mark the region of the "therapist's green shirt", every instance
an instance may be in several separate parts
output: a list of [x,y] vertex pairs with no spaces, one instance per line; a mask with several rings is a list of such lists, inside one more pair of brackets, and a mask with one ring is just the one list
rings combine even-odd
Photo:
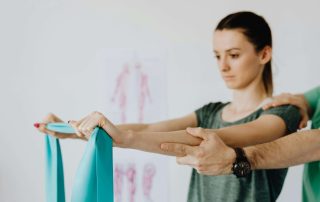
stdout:
[[[303,198],[303,202],[320,202],[320,161],[316,161],[318,162],[313,162],[306,164],[305,165],[303,176],[303,192],[302,196]],[[320,128],[320,86],[317,87],[305,93],[304,96],[310,106],[312,114],[311,115],[312,125],[312,129],[316,129]]]

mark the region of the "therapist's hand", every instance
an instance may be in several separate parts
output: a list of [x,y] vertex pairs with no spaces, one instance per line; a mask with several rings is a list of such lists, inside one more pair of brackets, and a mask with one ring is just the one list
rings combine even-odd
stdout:
[[213,132],[207,132],[201,128],[187,128],[187,132],[191,135],[203,139],[203,140],[199,146],[191,146],[182,144],[172,143],[165,143],[161,144],[161,149],[168,152],[172,152],[176,154],[178,164],[188,165],[196,169],[198,173],[206,175],[222,175],[231,173],[232,163],[234,162],[236,154],[233,149],[229,147],[222,141],[218,135]]
[[46,128],[46,124],[51,123],[63,122],[61,119],[54,114],[53,113],[49,113],[43,120],[41,123],[35,123],[34,126],[42,133],[50,135],[60,139],[65,139],[69,138],[74,139],[85,139],[75,134],[69,134],[61,133],[49,130]]
[[115,146],[124,147],[126,147],[128,143],[130,134],[126,131],[123,131],[118,128],[101,113],[96,111],[94,111],[79,121],[68,121],[69,124],[74,127],[74,128],[77,132],[77,136],[84,138],[89,139],[93,131],[96,127],[100,127],[106,131],[111,137]]
[[281,94],[273,97],[273,101],[263,106],[264,111],[265,110],[270,108],[279,106],[284,105],[290,104],[295,106],[299,108],[302,118],[300,122],[299,127],[301,129],[307,126],[307,123],[309,119],[308,113],[309,109],[308,103],[307,102],[302,94],[298,95],[294,95],[289,93],[283,93]]

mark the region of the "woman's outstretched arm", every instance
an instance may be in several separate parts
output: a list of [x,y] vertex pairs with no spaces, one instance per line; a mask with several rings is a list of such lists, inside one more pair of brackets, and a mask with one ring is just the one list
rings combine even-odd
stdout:
[[[116,147],[129,148],[141,150],[145,151],[170,155],[171,154],[160,149],[160,144],[164,142],[173,142],[191,145],[200,145],[201,139],[189,135],[184,131],[188,127],[193,127],[197,126],[195,113],[179,118],[150,124],[129,124],[115,125],[108,120],[104,115],[98,112],[94,112],[79,121],[70,121],[70,124],[74,127],[77,132],[76,134],[65,134],[51,131],[46,128],[46,123],[57,122],[64,122],[54,114],[50,114],[38,125],[38,129],[43,133],[51,135],[60,138],[70,138],[87,140],[90,136],[93,129],[97,126],[102,126],[109,134],[111,136]],[[101,121],[104,121],[104,126],[101,125]]]
[[[113,138],[114,146],[125,148],[128,148],[157,153],[171,155],[175,154],[161,149],[161,143],[170,143],[183,144],[193,146],[197,146],[201,143],[202,139],[190,135],[184,130],[188,127],[193,127],[197,125],[196,115],[194,113],[180,120],[168,121],[158,125],[159,129],[165,132],[150,132],[147,130],[130,130],[130,127],[125,128],[117,127],[101,113],[97,112],[93,112],[82,120],[78,121],[72,121],[71,123],[78,132],[78,136],[84,136],[88,138],[91,134],[92,130],[97,126],[101,127]],[[285,121],[276,115],[264,115],[258,119],[249,123],[228,127],[212,131],[216,132],[227,145],[240,147],[258,144],[266,142],[272,141],[286,134],[287,127]],[[175,126],[178,131],[167,131],[163,128],[170,129],[174,129]]]

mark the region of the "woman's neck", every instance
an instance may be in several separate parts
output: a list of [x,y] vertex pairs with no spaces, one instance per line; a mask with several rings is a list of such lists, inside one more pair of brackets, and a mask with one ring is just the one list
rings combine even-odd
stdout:
[[234,112],[241,112],[252,111],[256,109],[261,103],[262,101],[268,97],[268,96],[264,87],[263,83],[259,84],[261,85],[252,85],[247,87],[243,89],[234,90],[233,95],[233,99],[231,104],[230,107]]

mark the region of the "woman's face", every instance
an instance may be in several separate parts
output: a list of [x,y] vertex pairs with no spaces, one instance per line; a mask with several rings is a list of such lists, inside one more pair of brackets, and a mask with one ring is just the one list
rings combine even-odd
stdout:
[[242,33],[240,29],[233,29],[231,30],[225,29],[221,30],[214,31],[213,41],[214,53],[217,59],[218,64],[221,75],[225,82],[228,88],[235,89],[243,89],[245,88],[255,81],[260,81],[264,65],[261,61],[261,56],[255,50],[253,44],[249,42],[245,35]]

